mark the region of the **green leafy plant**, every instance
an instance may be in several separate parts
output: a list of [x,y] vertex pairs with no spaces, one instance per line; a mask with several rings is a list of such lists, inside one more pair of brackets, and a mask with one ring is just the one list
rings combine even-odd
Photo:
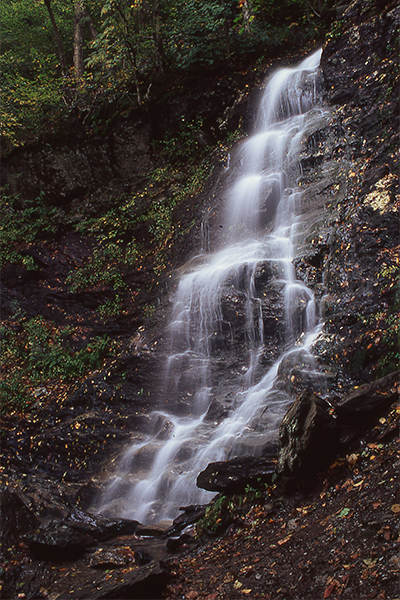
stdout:
[[59,214],[58,209],[47,205],[44,200],[44,195],[40,194],[35,200],[27,200],[23,202],[16,196],[1,195],[1,211],[2,217],[0,225],[0,262],[1,266],[8,264],[21,264],[29,270],[34,270],[38,268],[33,258],[20,250],[16,250],[17,243],[26,246],[38,239],[50,237],[56,233],[59,222]]
[[110,300],[99,306],[97,310],[98,310],[100,314],[104,319],[111,316],[115,316],[121,313],[122,309],[122,300],[120,295],[116,294],[114,299]]
[[207,508],[205,516],[199,520],[196,526],[196,533],[198,537],[202,537],[206,536],[215,535],[223,531],[233,522],[239,511],[242,502],[242,498],[238,496],[227,496],[223,494],[219,494]]
[[169,131],[164,135],[163,139],[153,144],[164,153],[169,162],[191,162],[201,153],[202,149],[200,143],[201,133],[203,125],[203,119],[198,117],[188,122],[183,115],[180,123],[175,132]]
[[32,391],[33,387],[42,384],[51,379],[57,378],[64,382],[72,379],[82,377],[90,371],[101,367],[105,358],[114,355],[117,345],[105,336],[80,341],[85,345],[79,349],[73,349],[74,338],[77,338],[77,331],[71,327],[58,328],[52,321],[47,320],[42,316],[27,318],[23,312],[17,310],[12,320],[0,327],[1,352],[3,367],[0,383],[0,387],[3,412],[24,408],[33,400]]

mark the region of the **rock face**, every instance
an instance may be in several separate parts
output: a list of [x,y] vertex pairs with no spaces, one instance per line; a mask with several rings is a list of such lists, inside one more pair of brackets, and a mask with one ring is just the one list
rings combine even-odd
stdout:
[[293,484],[300,486],[310,484],[317,473],[331,464],[334,458],[349,451],[352,443],[360,438],[367,428],[396,401],[400,388],[400,377],[397,371],[377,381],[360,387],[340,400],[324,399],[305,389],[290,407],[281,424],[279,432],[279,450],[276,471],[279,476],[291,480]]
[[285,416],[279,429],[279,442],[280,446],[277,467],[277,472],[285,476],[293,476],[300,480],[316,472],[328,464],[337,453],[339,436],[337,422],[330,405],[327,401],[322,399],[312,392],[305,390],[294,402]]
[[212,143],[226,131],[235,130],[245,113],[240,103],[241,88],[249,84],[249,78],[239,73],[233,73],[230,77],[209,80],[206,76],[188,82],[176,88],[172,82],[170,90],[166,84],[160,91],[154,88],[146,111],[139,108],[133,109],[128,118],[115,118],[102,134],[92,132],[87,124],[79,122],[62,127],[57,136],[29,148],[16,149],[3,161],[2,176],[2,185],[6,185],[11,193],[20,194],[22,198],[29,199],[35,198],[41,193],[50,200],[52,205],[57,205],[69,211],[71,204],[82,203],[82,209],[93,201],[97,204],[108,203],[110,197],[118,198],[121,194],[133,192],[148,173],[157,166],[157,154],[154,150],[154,144],[162,142],[165,136],[179,136],[183,118],[188,124],[197,119],[205,123],[201,131],[196,134],[203,138],[205,144]]
[[336,184],[343,187],[342,197],[331,204],[331,214],[327,220],[333,226],[327,239],[317,233],[314,245],[326,244],[329,253],[324,259],[325,315],[324,335],[316,349],[323,358],[338,368],[339,376],[334,385],[339,385],[339,391],[351,385],[369,382],[395,369],[398,364],[397,351],[397,336],[399,301],[396,295],[396,262],[398,258],[398,221],[399,217],[398,178],[398,151],[399,77],[397,68],[398,46],[397,34],[400,17],[399,7],[393,2],[383,0],[372,4],[356,1],[348,6],[339,23],[339,34],[324,47],[321,64],[325,78],[328,102],[332,105],[332,128],[334,132],[333,158],[340,167],[341,175]]

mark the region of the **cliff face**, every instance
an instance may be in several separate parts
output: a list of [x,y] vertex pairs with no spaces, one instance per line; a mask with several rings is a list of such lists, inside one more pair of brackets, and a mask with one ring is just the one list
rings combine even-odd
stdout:
[[348,6],[338,25],[340,34],[326,45],[321,59],[329,101],[333,108],[332,116],[337,143],[336,160],[343,171],[340,180],[331,184],[344,186],[343,197],[332,207],[331,222],[334,226],[326,266],[326,282],[327,290],[325,324],[326,345],[321,343],[322,354],[339,367],[339,390],[345,383],[345,378],[359,384],[396,369],[398,365],[399,305],[397,288],[399,253],[399,204],[398,187],[399,99],[398,32],[400,9],[392,2],[367,3],[355,1]]

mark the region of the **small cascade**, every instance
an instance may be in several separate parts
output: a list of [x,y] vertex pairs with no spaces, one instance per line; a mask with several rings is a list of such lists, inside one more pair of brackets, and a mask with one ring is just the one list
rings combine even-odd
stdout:
[[[287,383],[287,373],[302,372],[309,378],[321,378],[310,349],[319,331],[318,308],[312,291],[297,279],[293,263],[299,232],[299,207],[302,195],[298,182],[300,174],[299,159],[301,143],[327,115],[319,95],[320,83],[318,68],[321,51],[317,51],[293,68],[280,69],[267,82],[254,134],[243,142],[229,164],[230,184],[227,189],[224,243],[216,253],[207,254],[210,245],[208,225],[202,227],[203,254],[190,261],[177,289],[169,332],[171,348],[165,370],[165,410],[152,413],[152,425],[149,432],[127,450],[102,499],[101,511],[107,514],[133,518],[146,524],[176,518],[179,506],[208,502],[214,494],[196,488],[196,476],[211,462],[244,455],[260,455],[267,446],[276,440],[280,422],[292,398]],[[267,335],[265,327],[268,304],[266,288],[275,290],[282,307],[281,356],[269,361],[269,367],[264,369]],[[231,377],[232,370],[221,368],[221,356],[236,348],[241,353],[242,367]],[[263,289],[259,283],[260,269],[269,274]],[[239,342],[234,320],[241,320],[243,332]],[[227,297],[231,308],[226,308]]]

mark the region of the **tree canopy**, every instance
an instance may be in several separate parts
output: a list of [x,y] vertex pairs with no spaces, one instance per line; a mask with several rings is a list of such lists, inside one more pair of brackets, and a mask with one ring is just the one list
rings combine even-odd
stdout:
[[0,0],[2,28],[2,40],[0,61],[3,77],[2,120],[3,149],[7,150],[37,138],[40,133],[52,131],[59,119],[73,110],[84,111],[96,104],[113,101],[124,102],[128,105],[144,103],[155,80],[175,73],[232,65],[244,60],[284,53],[294,46],[320,38],[330,18],[333,0]]

